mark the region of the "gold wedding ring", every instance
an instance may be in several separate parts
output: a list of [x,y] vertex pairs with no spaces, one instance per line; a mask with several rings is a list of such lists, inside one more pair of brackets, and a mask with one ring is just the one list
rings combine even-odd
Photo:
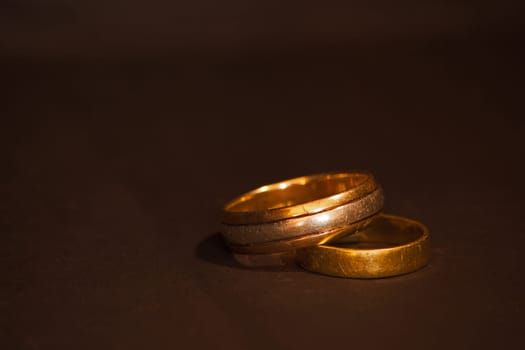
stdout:
[[298,262],[305,270],[333,276],[359,278],[379,278],[405,274],[421,268],[428,263],[430,256],[429,232],[425,225],[413,220],[399,216],[380,214],[384,201],[382,189],[371,174],[364,172],[338,172],[299,177],[263,186],[237,197],[224,206],[221,232],[239,264],[250,267],[281,266],[293,261]]
[[282,252],[311,246],[321,244],[341,236],[348,235],[361,229],[362,229],[368,225],[373,217],[374,216],[346,225],[344,227],[331,230],[327,230],[315,233],[308,234],[293,238],[279,240],[256,244],[237,245],[233,244],[229,244],[230,248],[235,252],[246,254],[267,254],[275,252]]
[[223,223],[235,225],[240,224],[253,224],[269,222],[317,213],[324,211],[360,198],[378,188],[378,184],[371,174],[363,172],[343,172],[341,173],[328,173],[299,177],[263,186],[239,196],[226,204],[223,210]]
[[300,177],[264,186],[240,196],[225,205],[223,212],[223,221],[221,233],[233,250],[242,253],[270,253],[289,250],[320,243],[357,227],[351,225],[368,218],[379,212],[383,204],[383,192],[371,174],[363,172],[341,172]]
[[407,218],[391,215],[379,214],[363,229],[352,234],[338,238],[322,245],[313,246],[298,250],[295,255],[298,263],[307,270],[323,274],[341,277],[366,278],[376,278],[392,276],[408,273],[421,268],[429,262],[430,253],[429,232],[426,226],[419,222]]

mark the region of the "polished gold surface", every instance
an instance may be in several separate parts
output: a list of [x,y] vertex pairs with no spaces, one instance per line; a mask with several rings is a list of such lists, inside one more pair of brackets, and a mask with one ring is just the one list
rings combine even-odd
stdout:
[[266,185],[244,194],[227,203],[224,208],[222,221],[226,224],[254,224],[270,222],[318,213],[338,206],[362,197],[367,194],[377,189],[378,185],[371,174],[364,172],[341,172],[339,173],[327,173],[300,177]]
[[376,190],[352,201],[330,209],[305,216],[295,217],[278,221],[266,223],[245,225],[233,225],[223,224],[221,232],[226,241],[232,245],[240,245],[259,244],[274,241],[293,238],[330,231],[348,226],[348,225],[364,219],[377,213],[382,209],[383,203],[383,194],[381,188],[377,188]]
[[255,244],[241,245],[229,244],[230,249],[234,252],[245,254],[266,254],[276,252],[283,252],[321,244],[341,236],[342,235],[349,235],[367,226],[373,219],[373,215],[372,217],[361,220],[355,223],[350,224],[344,227],[305,235],[293,238],[273,241],[263,243]]
[[321,245],[304,248],[297,251],[297,261],[304,268],[310,271],[340,277],[367,278],[376,278],[393,276],[408,273],[421,268],[429,262],[430,254],[429,232],[425,225],[407,218],[392,215],[380,214],[364,229],[353,234],[345,236]]

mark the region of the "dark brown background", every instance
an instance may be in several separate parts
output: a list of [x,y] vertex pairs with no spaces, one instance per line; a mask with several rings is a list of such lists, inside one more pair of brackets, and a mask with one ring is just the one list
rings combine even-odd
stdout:
[[[9,1],[0,4],[0,35],[3,75],[0,246],[0,348],[5,349],[45,349],[324,348],[491,348],[524,342],[524,266],[521,260],[525,242],[523,168],[524,151],[522,26],[521,2],[413,1],[246,2],[92,1]],[[347,280],[306,273],[297,268],[252,271],[236,267],[217,234],[221,205],[233,196],[262,184],[304,174],[345,169],[368,169],[384,184],[387,211],[418,219],[430,226],[433,242],[431,265],[414,274],[381,280]]]

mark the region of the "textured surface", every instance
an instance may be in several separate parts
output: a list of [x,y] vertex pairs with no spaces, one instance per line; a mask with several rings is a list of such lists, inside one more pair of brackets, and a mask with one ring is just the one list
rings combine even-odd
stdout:
[[225,224],[221,225],[221,232],[225,239],[232,244],[241,245],[264,243],[290,238],[295,238],[309,234],[313,234],[321,232],[324,230],[332,230],[345,227],[346,225],[363,220],[377,213],[382,210],[384,201],[382,190],[379,188],[363,197],[319,213],[267,223],[244,225],[229,225]]
[[[346,22],[336,9],[325,12],[312,10],[309,18],[329,18],[295,33],[302,40],[275,48],[251,31],[249,51],[241,45],[216,51],[206,46],[205,54],[179,55],[181,48],[162,54],[148,52],[145,42],[161,47],[171,40],[135,40],[119,31],[119,22],[109,15],[120,13],[112,4],[98,37],[89,30],[89,13],[102,12],[86,5],[78,11],[75,27],[56,21],[34,38],[19,25],[3,23],[11,59],[2,64],[5,102],[0,105],[2,118],[1,136],[0,349],[164,349],[201,348],[260,349],[325,348],[351,344],[353,348],[461,349],[523,344],[525,223],[523,219],[524,185],[523,56],[519,53],[521,33],[513,31],[514,8],[452,10],[428,6],[424,22],[393,8],[393,19],[374,22],[374,12],[356,11],[361,23],[330,41],[311,31]],[[304,174],[352,168],[368,169],[376,175],[386,194],[385,212],[416,218],[429,226],[432,237],[431,265],[416,273],[398,278],[369,281],[337,279],[296,270],[254,271],[237,267],[217,235],[222,203],[258,185]],[[366,23],[378,23],[385,30],[354,36]],[[141,53],[134,56],[119,49],[120,36]],[[272,15],[285,24],[295,11]],[[262,24],[266,20],[253,14],[245,21]],[[130,5],[127,9],[140,18],[139,7]],[[146,26],[146,33],[162,32],[161,28]],[[27,29],[40,23],[27,16]],[[290,27],[274,29],[276,38]]]
[[360,172],[352,172],[348,173],[324,173],[320,175],[305,176],[286,180],[277,183],[264,185],[247,193],[242,194],[225,204],[223,211],[222,222],[226,224],[253,224],[264,223],[308,215],[327,210],[360,198],[373,191],[379,187],[372,175]]
[[[416,271],[427,265],[430,259],[430,236],[427,228],[419,222],[403,217],[385,214],[379,214],[364,230],[348,236],[328,242],[323,245],[312,246],[296,251],[296,263],[309,271],[337,277],[370,278],[380,278],[398,276]],[[366,247],[380,249],[362,249]]]

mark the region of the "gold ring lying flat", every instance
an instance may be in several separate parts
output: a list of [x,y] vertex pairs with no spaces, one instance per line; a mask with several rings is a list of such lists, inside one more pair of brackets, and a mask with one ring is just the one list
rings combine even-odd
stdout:
[[254,224],[270,222],[312,214],[327,210],[360,198],[378,188],[378,184],[370,173],[363,172],[341,172],[337,173],[328,173],[299,177],[263,186],[240,196],[227,203],[224,207],[222,223],[235,225],[242,224]]
[[392,276],[408,273],[421,268],[428,263],[430,256],[430,249],[429,232],[426,226],[414,220],[392,215],[378,214],[366,228],[351,235],[345,236],[321,245],[309,247],[297,250],[296,257],[299,264],[307,270],[323,274],[341,277],[368,278],[376,278]]
[[229,244],[237,245],[241,245],[265,243],[278,240],[287,239],[343,228],[348,225],[373,215],[380,211],[383,205],[383,194],[381,189],[376,189],[375,191],[351,202],[339,206],[325,211],[310,215],[266,223],[246,225],[222,225],[222,235]]

